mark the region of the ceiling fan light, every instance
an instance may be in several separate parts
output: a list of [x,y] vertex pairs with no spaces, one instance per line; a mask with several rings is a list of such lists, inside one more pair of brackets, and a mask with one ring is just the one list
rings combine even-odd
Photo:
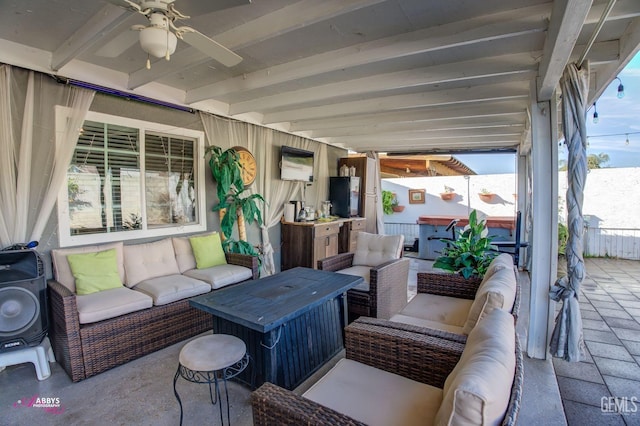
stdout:
[[154,57],[161,58],[165,57],[174,53],[177,45],[177,37],[170,31],[165,29],[153,27],[148,27],[141,30],[139,38],[140,40],[140,44],[143,50]]

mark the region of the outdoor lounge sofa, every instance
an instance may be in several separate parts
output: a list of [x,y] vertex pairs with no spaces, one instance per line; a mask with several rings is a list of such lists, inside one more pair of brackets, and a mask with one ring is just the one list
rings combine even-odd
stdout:
[[483,317],[469,335],[466,345],[441,338],[368,324],[358,319],[346,328],[346,357],[303,394],[299,395],[270,383],[263,384],[251,397],[254,425],[298,425],[303,424],[370,425],[492,424],[515,425],[519,409],[523,376],[522,356],[515,329],[513,316],[503,310],[495,310]]
[[[196,335],[212,328],[212,316],[189,306],[188,298],[231,284],[258,277],[258,262],[256,257],[236,254],[225,254],[227,264],[200,269],[196,268],[196,262],[188,237],[177,237],[144,244],[125,245],[121,242],[67,249],[54,249],[51,253],[55,277],[47,283],[51,315],[50,336],[56,359],[74,381],[79,381]],[[106,253],[114,249],[121,286],[88,294],[77,295],[76,283],[67,255],[87,253]]]
[[[482,279],[476,278],[466,279],[458,274],[430,272],[418,272],[417,277],[417,294],[401,311],[390,318],[392,322],[401,323],[421,328],[425,333],[462,342],[481,318],[495,309],[501,309],[511,313],[517,318],[519,310],[519,290],[512,255],[504,253],[494,258]],[[409,326],[407,330],[418,330]]]

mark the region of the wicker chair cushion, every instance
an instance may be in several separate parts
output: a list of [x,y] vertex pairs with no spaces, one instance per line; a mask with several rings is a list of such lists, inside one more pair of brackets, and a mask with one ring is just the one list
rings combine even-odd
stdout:
[[126,280],[125,284],[130,288],[145,280],[152,278],[180,273],[176,259],[174,249],[171,241],[169,238],[150,243],[124,246],[124,263],[126,275]]
[[486,315],[470,333],[459,362],[447,378],[443,389],[444,397],[436,419],[437,424],[455,425],[500,424],[508,407],[515,370],[515,333],[513,316],[505,311],[496,309]]
[[363,277],[364,281],[353,288],[354,289],[367,292],[369,291],[370,275],[371,268],[368,266],[354,266],[347,268],[337,271],[340,273],[349,275]]
[[516,279],[512,265],[508,268],[496,270],[490,279],[480,285],[463,328],[464,334],[469,334],[471,330],[475,327],[480,318],[497,308],[511,312],[515,300],[516,290]]
[[173,246],[180,273],[185,273],[185,272],[196,268],[196,262],[191,245],[190,241],[188,237],[173,237],[172,242]]
[[437,321],[429,320],[401,314],[396,314],[390,318],[390,321],[402,323],[416,326],[425,328],[445,331],[456,334],[463,334],[463,327],[454,325],[447,324]]
[[96,322],[152,307],[153,301],[151,297],[140,292],[125,287],[121,287],[116,289],[112,289],[90,294],[76,297],[79,321],[82,324],[86,324]]
[[230,264],[226,264],[204,269],[194,269],[184,272],[184,275],[203,281],[209,284],[213,290],[232,284],[251,279],[253,275],[251,269],[246,267]]
[[404,235],[383,235],[366,233],[361,231],[357,233],[356,246],[353,261],[354,266],[360,265],[373,267],[391,260],[397,259],[401,257],[403,249]]
[[164,305],[179,300],[191,297],[211,291],[211,287],[208,283],[183,275],[175,274],[166,276],[158,277],[142,281],[135,286],[134,290],[142,292],[153,298],[153,305]]
[[442,400],[442,390],[438,388],[411,380],[349,359],[341,359],[331,370],[303,394],[304,397],[330,408],[368,425],[431,425]]
[[502,269],[514,269],[513,258],[510,254],[506,253],[502,253],[493,259],[486,271],[484,276],[482,282],[483,283],[492,277],[495,272]]
[[[419,293],[410,301],[400,313],[401,315],[439,323],[452,326],[463,327],[468,316],[473,302],[472,300],[437,295],[425,293]],[[445,328],[438,327],[440,330]]]
[[53,271],[55,280],[62,284],[72,292],[76,293],[75,279],[68,262],[67,255],[72,254],[78,254],[93,253],[108,250],[114,248],[116,249],[116,257],[118,265],[118,270],[121,282],[125,283],[125,271],[123,261],[123,242],[116,242],[105,244],[71,248],[65,249],[57,249],[51,250],[51,255],[53,267]]

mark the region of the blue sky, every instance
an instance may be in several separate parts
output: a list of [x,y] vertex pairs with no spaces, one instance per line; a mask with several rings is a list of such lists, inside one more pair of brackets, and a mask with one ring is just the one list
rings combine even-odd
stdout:
[[[604,166],[611,167],[640,167],[640,53],[633,59],[618,76],[624,85],[625,95],[622,99],[617,99],[618,80],[614,80],[598,99],[597,106],[599,121],[596,125],[592,122],[593,106],[591,106],[587,115],[587,133],[589,137],[588,143],[587,154],[597,154],[604,153],[610,156],[610,161]],[[475,154],[471,155],[454,155],[478,174],[511,173],[515,171],[515,156],[511,154]],[[559,159],[566,159],[566,147],[559,147]],[[625,144],[628,134],[629,144]],[[616,134],[620,136],[606,136]]]

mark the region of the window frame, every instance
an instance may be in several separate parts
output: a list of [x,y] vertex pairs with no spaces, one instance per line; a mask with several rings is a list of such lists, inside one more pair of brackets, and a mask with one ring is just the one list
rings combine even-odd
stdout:
[[[140,161],[140,189],[142,196],[141,205],[143,221],[143,229],[76,235],[70,235],[70,225],[68,191],[67,184],[63,185],[58,194],[57,206],[59,246],[65,247],[158,237],[177,235],[206,231],[206,189],[204,155],[205,135],[203,131],[189,129],[153,122],[89,111],[84,120],[135,128],[139,130],[140,146],[140,158],[145,160],[146,132],[195,139],[194,170],[194,180],[196,184],[197,208],[196,207],[197,220],[193,224],[171,225],[148,229],[147,222],[145,179],[146,167],[145,161]],[[56,133],[56,148],[60,146],[66,120],[69,116],[69,107],[56,106],[55,111]]]

